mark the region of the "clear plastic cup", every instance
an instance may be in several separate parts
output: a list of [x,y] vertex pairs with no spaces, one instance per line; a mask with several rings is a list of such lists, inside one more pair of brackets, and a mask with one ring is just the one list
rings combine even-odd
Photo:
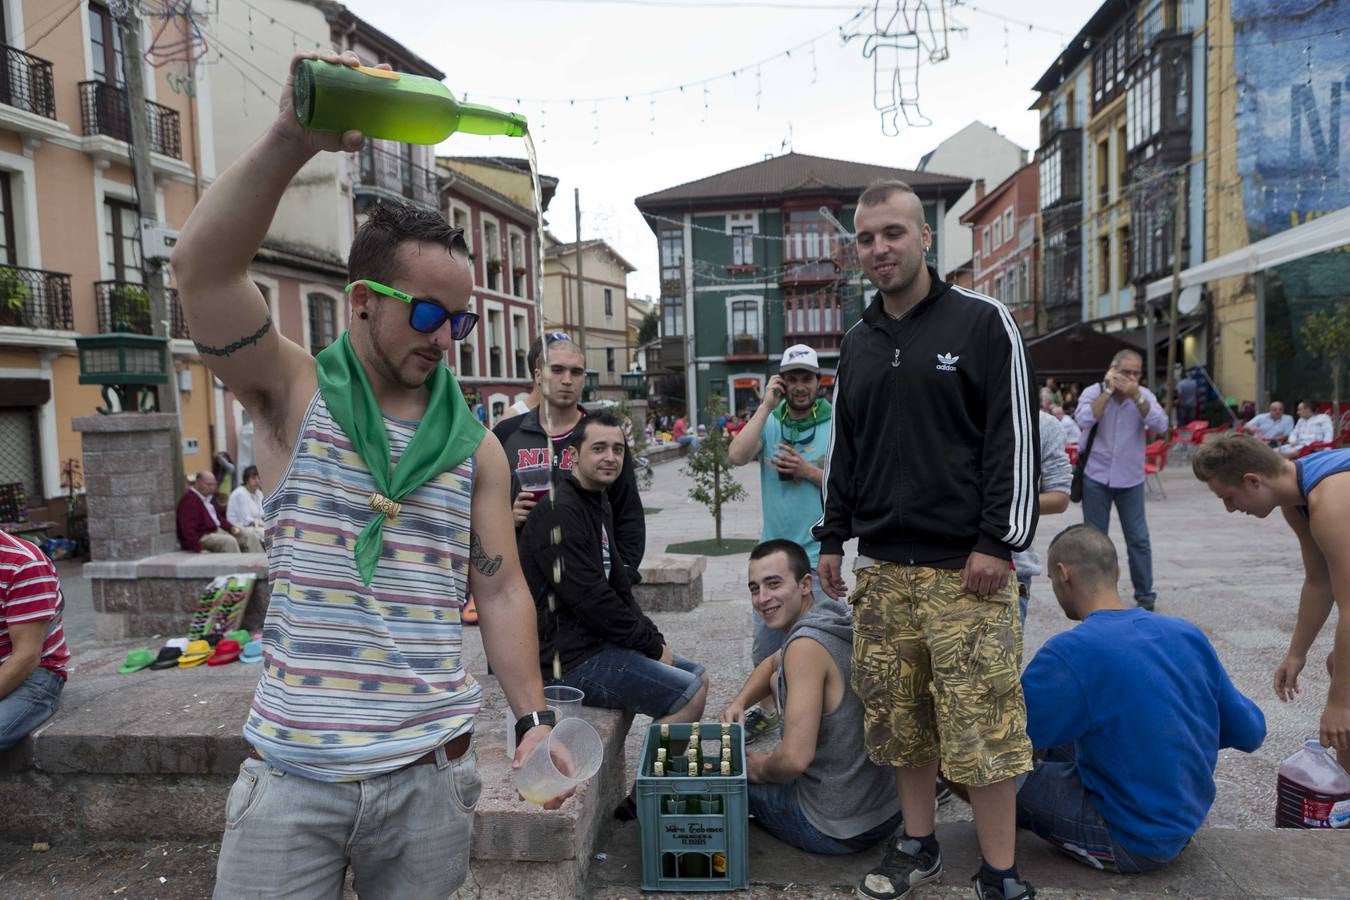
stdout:
[[595,775],[603,761],[603,743],[597,732],[586,720],[579,718],[562,719],[550,732],[548,739],[537,745],[519,769],[514,770],[513,781],[517,790],[524,799],[533,803],[544,804]]
[[[563,685],[553,685],[543,688],[547,707],[555,711],[558,721],[579,716],[585,693],[579,689]],[[508,711],[506,726],[506,754],[508,759],[514,759],[516,747],[514,720]]]
[[577,688],[564,685],[552,685],[544,687],[543,691],[548,707],[556,712],[558,721],[568,718],[579,717],[585,693]]
[[516,471],[521,490],[532,494],[533,498],[537,501],[547,494],[551,478],[551,471],[548,465],[523,467]]

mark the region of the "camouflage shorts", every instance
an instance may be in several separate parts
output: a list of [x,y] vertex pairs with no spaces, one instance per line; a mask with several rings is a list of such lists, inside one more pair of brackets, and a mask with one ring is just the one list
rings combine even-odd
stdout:
[[982,787],[1032,770],[1032,750],[1026,729],[1026,712],[1020,681],[1021,633],[1015,580],[996,596],[985,598],[962,591],[963,571],[883,563],[857,571],[857,585],[849,600],[855,612],[851,684],[865,708],[865,744],[868,757],[876,764],[919,768],[940,759],[943,776],[960,783]]

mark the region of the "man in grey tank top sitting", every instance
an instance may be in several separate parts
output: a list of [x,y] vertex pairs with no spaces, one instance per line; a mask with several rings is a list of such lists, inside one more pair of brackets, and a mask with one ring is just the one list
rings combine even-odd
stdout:
[[[280,332],[249,270],[291,181],[316,155],[360,149],[361,133],[325,134],[303,130],[291,108],[292,84],[287,80],[277,116],[264,136],[218,177],[191,213],[173,253],[173,265],[192,341],[211,371],[238,397],[258,425],[256,455],[266,497],[271,595],[262,639],[264,664],[242,731],[252,748],[225,803],[225,824],[214,890],[216,897],[341,898],[348,867],[361,897],[443,900],[466,880],[480,779],[472,739],[484,688],[464,667],[462,612],[470,589],[479,597],[482,643],[509,703],[518,739],[517,765],[546,737],[554,717],[543,698],[533,602],[519,567],[510,510],[510,474],[500,442],[475,419],[443,357],[472,331],[478,317],[468,310],[473,283],[463,236],[435,211],[397,202],[372,207],[355,235],[348,258],[350,329],[315,356]],[[360,62],[349,53],[322,58],[353,67]]]
[[746,753],[749,810],[759,824],[780,840],[812,853],[849,854],[875,847],[894,835],[903,823],[892,768],[871,764],[863,750],[863,706],[851,688],[852,624],[850,608],[835,599],[815,600],[810,560],[801,545],[777,538],[760,544],[750,554],[749,587],[753,607],[768,627],[785,635],[782,649],[757,666],[737,696],[721,715],[722,721],[743,721],[747,709],[773,692],[780,708],[780,745],[770,753]]

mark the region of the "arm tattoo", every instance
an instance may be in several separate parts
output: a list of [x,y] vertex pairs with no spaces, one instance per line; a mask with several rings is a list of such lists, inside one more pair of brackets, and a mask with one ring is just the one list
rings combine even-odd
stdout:
[[470,531],[470,558],[473,565],[479,572],[486,576],[492,576],[500,569],[503,558],[500,554],[490,558],[483,546],[481,539],[476,532]]
[[193,344],[199,353],[215,356],[226,357],[250,345],[255,344],[272,328],[273,322],[269,312],[264,322],[256,332],[226,345],[218,347],[205,345],[194,340]]

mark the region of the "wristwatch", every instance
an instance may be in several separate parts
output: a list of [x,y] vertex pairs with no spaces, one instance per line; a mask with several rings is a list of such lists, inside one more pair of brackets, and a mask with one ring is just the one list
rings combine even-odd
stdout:
[[550,708],[545,710],[531,712],[518,719],[514,727],[517,744],[521,742],[528,731],[539,725],[547,725],[551,727],[556,725],[556,712]]

